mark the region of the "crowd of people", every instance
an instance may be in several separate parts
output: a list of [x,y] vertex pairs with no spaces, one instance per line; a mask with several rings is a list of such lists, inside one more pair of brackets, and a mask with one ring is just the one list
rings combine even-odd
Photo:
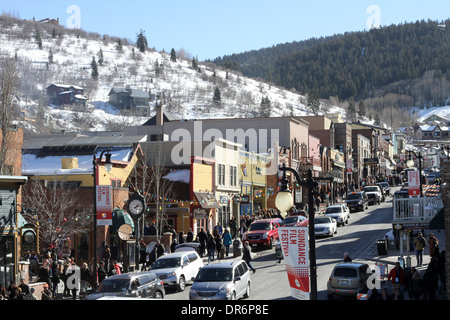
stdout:
[[[405,300],[405,294],[409,300],[436,300],[437,294],[446,295],[445,260],[445,250],[439,251],[439,240],[431,233],[426,241],[421,232],[414,240],[416,252],[416,267],[409,267],[403,268],[398,261],[389,272],[387,279],[389,286],[382,289],[381,291],[374,289],[368,291],[369,295],[369,300]],[[425,271],[421,272],[418,268],[423,266],[423,251],[427,246],[429,247],[430,259]]]

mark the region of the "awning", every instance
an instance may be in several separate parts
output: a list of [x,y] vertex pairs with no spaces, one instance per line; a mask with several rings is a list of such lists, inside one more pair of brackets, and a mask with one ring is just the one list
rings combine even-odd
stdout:
[[220,206],[218,202],[215,198],[214,194],[205,192],[194,192],[194,194],[202,208],[209,209],[216,208],[220,208]]
[[113,212],[112,224],[110,232],[117,232],[121,225],[126,224],[130,225],[134,232],[134,222],[132,218],[126,211],[119,209],[114,209]]
[[445,229],[444,224],[445,226],[445,219],[444,215],[445,210],[443,209],[442,208],[430,222],[429,225],[429,229],[436,230],[443,230]]
[[342,162],[336,160],[333,160],[333,164],[338,167],[343,168],[345,168],[345,164],[346,163]]

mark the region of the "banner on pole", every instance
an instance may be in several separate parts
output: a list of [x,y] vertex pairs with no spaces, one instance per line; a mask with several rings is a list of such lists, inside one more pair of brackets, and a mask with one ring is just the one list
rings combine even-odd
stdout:
[[418,171],[414,171],[410,170],[412,171],[408,171],[408,186],[409,196],[411,197],[416,196],[420,196],[420,178],[419,173]]
[[310,274],[309,251],[309,244],[308,240],[309,238],[308,227],[282,227],[278,229],[284,259],[292,296],[293,297],[300,300],[310,300]]
[[96,193],[97,225],[112,225],[112,213],[111,190],[111,186],[107,185],[97,185],[96,188]]

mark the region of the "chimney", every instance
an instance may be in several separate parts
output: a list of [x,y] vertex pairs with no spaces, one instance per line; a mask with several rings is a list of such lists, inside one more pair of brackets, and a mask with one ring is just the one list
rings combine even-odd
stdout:
[[155,108],[156,110],[156,125],[159,126],[163,126],[164,122],[164,116],[162,103],[159,101],[157,101],[156,104]]

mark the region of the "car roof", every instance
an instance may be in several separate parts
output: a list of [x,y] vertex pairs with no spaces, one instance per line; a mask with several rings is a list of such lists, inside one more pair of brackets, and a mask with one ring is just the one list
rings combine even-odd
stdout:
[[153,271],[143,271],[145,272],[129,273],[124,273],[107,277],[105,280],[124,279],[130,279],[138,277],[144,275],[149,275],[156,276],[156,273]]
[[267,222],[267,223],[269,222],[276,221],[278,222],[282,220],[278,218],[269,218],[267,219],[259,219],[252,222],[253,223]]
[[338,207],[339,208],[343,206],[345,204],[334,204],[327,207],[328,208]]
[[243,261],[241,260],[235,260],[237,261],[227,262],[215,263],[207,265],[206,265],[201,269],[206,268],[230,268],[241,263]]
[[347,267],[358,268],[362,266],[368,266],[368,264],[367,263],[351,262],[343,262],[338,264],[333,268],[343,267]]
[[185,255],[194,253],[196,251],[178,251],[180,252],[175,252],[163,255],[157,259],[173,258],[177,258],[181,257]]

